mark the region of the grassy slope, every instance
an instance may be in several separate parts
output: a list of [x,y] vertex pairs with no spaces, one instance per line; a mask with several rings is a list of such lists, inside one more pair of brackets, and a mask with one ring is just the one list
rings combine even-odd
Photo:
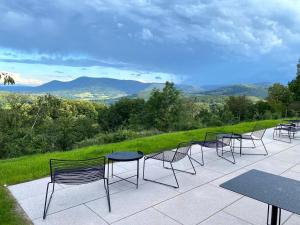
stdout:
[[[49,175],[49,158],[57,158],[80,159],[104,155],[112,151],[137,150],[143,151],[146,154],[162,150],[175,148],[178,143],[186,141],[203,139],[206,132],[211,131],[218,132],[216,131],[228,132],[245,133],[252,130],[255,122],[246,122],[235,125],[219,127],[206,128],[188,131],[176,132],[157,135],[149,137],[139,138],[118,143],[108,144],[100,146],[92,146],[65,152],[57,152],[28,156],[12,159],[4,160],[0,160],[0,224],[4,221],[6,222],[2,224],[21,224],[22,218],[18,214],[14,213],[14,202],[3,186],[5,184],[9,185],[28,181]],[[267,120],[258,122],[261,128],[273,127],[275,125],[280,122],[277,120]]]

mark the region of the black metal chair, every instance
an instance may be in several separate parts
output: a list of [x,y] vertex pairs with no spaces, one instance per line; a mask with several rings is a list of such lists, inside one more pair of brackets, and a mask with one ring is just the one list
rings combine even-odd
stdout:
[[[232,146],[232,138],[233,134],[229,133],[227,134],[212,132],[206,132],[204,141],[191,141],[192,145],[201,145],[202,162],[197,161],[195,158],[191,157],[191,150],[190,152],[190,156],[192,160],[196,162],[202,166],[204,165],[203,151],[203,147],[215,149],[218,156],[232,163],[233,164],[235,164],[235,160],[234,153]],[[231,160],[224,156],[224,153],[231,153],[232,159],[233,160]],[[226,147],[230,148],[227,150],[223,149]],[[221,154],[219,153],[220,149],[221,147]]]
[[[102,180],[104,181],[104,186],[106,193],[108,203],[109,211],[110,213],[111,209],[109,191],[108,180],[105,176],[105,165],[106,161],[105,157],[98,157],[100,158],[95,158],[83,160],[68,160],[54,159],[50,159],[50,171],[51,181],[47,185],[44,208],[43,219],[45,219],[47,214],[48,209],[55,189],[55,184],[76,185],[84,184]],[[50,183],[52,186],[52,191],[48,202],[48,192]]]
[[[295,135],[299,128],[296,127],[296,124],[292,123],[285,123],[287,124],[282,123],[280,124],[279,124],[274,128],[273,135],[273,140],[277,140],[285,142],[291,143],[292,139],[296,138],[295,137]],[[284,141],[283,137],[287,137],[289,141]]]
[[[179,188],[179,186],[175,172],[176,171],[178,171],[194,175],[196,174],[196,171],[190,157],[188,153],[190,151],[191,145],[190,143],[180,143],[175,151],[170,150],[156,153],[150,154],[144,157],[143,172],[143,178],[144,180],[156,183],[175,188]],[[176,183],[176,185],[172,185],[145,178],[145,169],[146,161],[150,159],[157,160],[164,162],[163,163],[163,168],[172,170]],[[188,158],[192,166],[194,172],[184,171],[185,170],[174,169],[173,164],[187,157]],[[170,163],[171,167],[167,167],[165,166],[165,162]]]
[[[241,145],[240,151],[240,155],[268,155],[268,152],[265,145],[263,141],[263,138],[265,134],[267,129],[259,129],[258,125],[257,123],[254,127],[252,132],[250,133],[252,134],[233,134],[235,135],[239,135],[239,139],[238,137],[237,140],[240,141],[240,147]],[[244,148],[256,148],[255,141],[260,141],[264,147],[265,153],[243,153],[242,150]],[[245,140],[252,141],[253,145],[254,146],[246,147],[242,146],[242,141]]]

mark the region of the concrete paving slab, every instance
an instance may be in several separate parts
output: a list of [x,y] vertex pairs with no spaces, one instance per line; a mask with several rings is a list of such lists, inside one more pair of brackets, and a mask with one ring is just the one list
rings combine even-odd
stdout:
[[84,205],[80,205],[80,206],[75,207],[50,215],[44,220],[42,218],[32,221],[36,225],[59,225],[63,224],[68,225],[107,225],[107,223]]
[[220,212],[215,215],[214,215],[203,222],[198,225],[251,225],[251,224],[238,218],[228,214],[224,212]]
[[85,204],[108,222],[112,223],[146,209],[154,205],[166,200],[179,194],[179,193],[172,188],[167,187],[160,185],[148,182],[148,183],[140,186],[139,189],[131,189],[111,196],[112,213],[110,213],[102,206],[106,203],[106,199],[102,198]]
[[[239,200],[231,205],[225,208],[224,211],[236,217],[249,222],[252,224],[259,225],[265,225],[267,221],[267,204],[245,197],[243,197],[243,198]],[[283,210],[282,211],[282,222],[283,222],[292,214]]]
[[192,225],[197,224],[207,219],[214,214],[228,205],[240,198],[239,195],[214,186],[209,184],[208,184],[192,190],[155,206],[155,208],[172,218],[181,223],[187,225]]
[[179,225],[181,224],[152,208],[150,208],[143,211],[128,217],[119,221],[115,223],[112,224],[115,225],[154,225],[158,224],[167,225]]

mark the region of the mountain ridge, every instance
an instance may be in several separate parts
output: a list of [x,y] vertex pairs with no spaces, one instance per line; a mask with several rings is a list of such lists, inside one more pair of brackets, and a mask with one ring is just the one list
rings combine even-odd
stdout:
[[[70,81],[65,81],[53,80],[47,83],[37,86],[0,86],[0,91],[4,91],[21,93],[32,94],[42,94],[49,93],[57,96],[74,99],[95,100],[102,100],[117,99],[121,97],[139,97],[147,99],[154,87],[161,90],[164,86],[164,83],[157,83],[151,82],[147,83],[134,80],[123,80],[111,78],[99,78],[82,76]],[[246,84],[220,85],[210,85],[198,87],[186,84],[176,84],[176,88],[180,89],[184,94],[193,95],[222,95],[226,96],[231,95],[240,95],[255,96],[261,98],[265,98],[267,95],[267,90],[270,84],[262,83],[260,84]]]

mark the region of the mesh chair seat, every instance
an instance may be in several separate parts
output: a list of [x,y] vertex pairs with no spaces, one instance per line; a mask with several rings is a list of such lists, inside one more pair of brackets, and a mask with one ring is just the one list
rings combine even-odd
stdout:
[[[194,175],[196,174],[196,171],[190,157],[188,153],[189,153],[191,147],[191,143],[180,143],[175,151],[171,150],[150,154],[144,157],[143,172],[143,178],[144,180],[168,186],[175,188],[179,188],[179,186],[175,172],[176,171],[178,171]],[[158,160],[163,162],[163,168],[172,170],[174,178],[175,178],[176,185],[172,185],[167,183],[160,182],[156,180],[145,178],[145,169],[146,161],[149,159]],[[193,172],[192,172],[185,170],[181,170],[173,168],[173,163],[177,162],[185,158],[186,158],[188,159],[193,169]],[[169,163],[171,167],[166,167],[164,163]]]
[[[144,157],[147,159],[151,158],[152,159],[168,162],[176,162],[180,160],[181,159],[187,155],[179,152],[176,153],[175,151],[165,151],[163,152],[150,154]],[[178,156],[180,157],[177,157]]]
[[69,185],[77,185],[92,182],[97,181],[104,178],[105,169],[104,166],[97,166],[99,167],[83,168],[64,169],[56,170],[54,172],[53,180],[55,183],[59,183]]
[[252,136],[253,135],[242,134],[241,137],[243,139],[252,140],[253,138],[257,138]]
[[224,147],[228,146],[230,145],[226,143],[218,140],[219,141],[193,141],[192,144],[197,144],[204,147],[209,148]]

